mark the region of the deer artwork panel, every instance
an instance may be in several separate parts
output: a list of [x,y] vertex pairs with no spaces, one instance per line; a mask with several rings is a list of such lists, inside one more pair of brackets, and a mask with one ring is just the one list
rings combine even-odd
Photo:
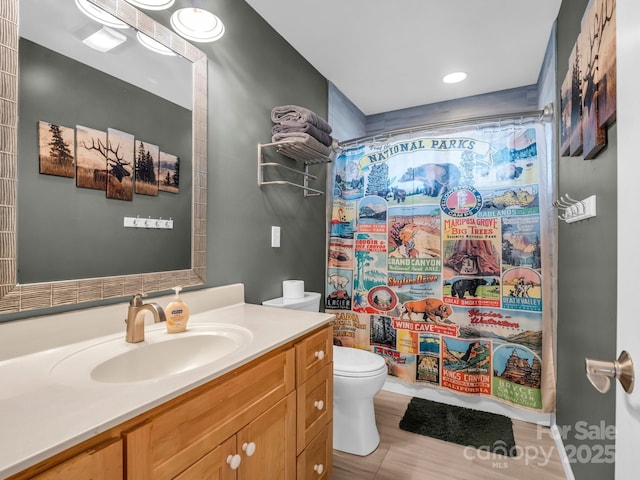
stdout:
[[107,136],[106,132],[83,126],[76,125],[76,186],[82,188],[86,188],[106,191],[107,173],[107,160],[106,156],[107,140]]
[[140,140],[135,140],[135,193],[140,194],[154,196],[158,195],[160,151],[159,146]]
[[133,178],[134,146],[135,140],[134,136],[128,133],[110,128],[108,130],[108,143],[106,151],[107,167],[107,171],[106,194],[107,198],[129,201],[133,200]]
[[568,72],[561,90],[561,139],[560,151],[561,155],[581,156],[585,159],[594,159],[607,144],[607,129],[616,119],[617,100],[616,95],[617,84],[616,63],[616,0],[590,0],[585,10],[581,23],[581,30],[569,58]]
[[38,125],[39,151],[39,173],[43,174],[74,178],[75,156],[75,129],[53,124],[39,120]]

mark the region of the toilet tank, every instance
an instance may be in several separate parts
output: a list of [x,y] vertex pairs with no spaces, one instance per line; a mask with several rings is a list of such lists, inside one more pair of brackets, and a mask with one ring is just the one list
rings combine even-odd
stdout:
[[320,302],[321,294],[317,292],[304,292],[304,297],[296,299],[293,299],[281,297],[269,300],[263,301],[261,305],[267,306],[314,312],[320,312]]

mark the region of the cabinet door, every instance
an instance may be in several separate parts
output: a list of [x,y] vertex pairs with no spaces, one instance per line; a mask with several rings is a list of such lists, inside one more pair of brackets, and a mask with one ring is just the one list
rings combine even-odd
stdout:
[[123,448],[121,439],[114,439],[80,454],[32,478],[36,480],[123,480]]
[[237,435],[238,452],[242,458],[241,464],[237,471],[238,480],[274,479],[281,480],[295,480],[296,472],[296,399],[295,392],[291,392],[288,396],[283,399],[240,431]]
[[216,448],[200,460],[179,475],[175,477],[175,480],[236,480],[236,468],[232,468],[230,460],[237,454],[236,443],[236,437],[234,436]]

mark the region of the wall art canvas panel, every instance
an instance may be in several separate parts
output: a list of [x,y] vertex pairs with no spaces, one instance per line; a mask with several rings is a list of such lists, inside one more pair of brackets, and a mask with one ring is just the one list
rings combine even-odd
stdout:
[[79,187],[106,191],[107,179],[108,172],[107,167],[107,133],[102,131],[79,125],[76,128],[76,152],[77,158],[76,163],[76,186]]
[[570,156],[579,156],[582,152],[583,145],[582,130],[582,85],[580,67],[579,44],[575,43],[569,58],[568,66],[571,77],[571,96],[570,141]]
[[159,195],[158,194],[160,151],[159,146],[148,143],[140,140],[136,140],[135,145],[135,190],[136,194],[155,196]]
[[160,152],[159,181],[159,190],[165,192],[173,193],[175,194],[179,193],[180,181],[180,159],[176,156],[162,151]]
[[561,96],[560,101],[561,105],[560,132],[560,156],[568,156],[570,153],[571,118],[572,108],[571,102],[572,96],[571,81],[572,83],[572,71],[570,68],[565,77],[561,87]]
[[106,194],[107,198],[127,201],[131,201],[133,197],[133,176],[134,154],[134,146],[135,138],[131,134],[110,128],[108,129],[107,170],[108,168]]
[[57,125],[42,121],[38,121],[38,128],[39,150],[39,173],[44,174],[64,177],[73,178],[75,174],[74,170],[75,164],[75,129]]
[[545,277],[543,270],[544,247],[539,194],[547,158],[544,127],[532,121],[521,124],[463,129],[441,133],[417,132],[394,136],[383,142],[366,142],[346,147],[335,160],[330,200],[332,212],[327,267],[325,310],[336,314],[334,344],[368,350],[385,358],[389,375],[399,381],[458,394],[487,396],[497,401],[538,412],[553,409],[554,385],[541,379],[543,361],[552,362],[542,342],[543,328],[551,328],[543,313]]
[[601,31],[598,25],[600,20],[596,9],[600,0],[590,0],[582,20],[581,31],[577,42],[580,55],[579,59],[582,89],[582,108],[583,154],[584,159],[592,159],[606,146],[606,131],[601,125],[598,118],[599,105],[601,94],[599,79],[599,44]]
[[597,36],[597,71],[599,87],[599,121],[601,126],[611,125],[616,119],[617,98],[616,51],[616,0],[597,0],[597,4],[592,28]]

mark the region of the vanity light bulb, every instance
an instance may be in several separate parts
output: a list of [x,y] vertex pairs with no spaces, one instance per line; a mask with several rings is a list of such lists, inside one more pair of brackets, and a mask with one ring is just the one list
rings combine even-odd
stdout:
[[159,54],[170,56],[176,56],[175,52],[170,49],[159,42],[153,39],[147,35],[139,31],[138,31],[136,35],[138,40],[143,46],[152,51]]
[[174,30],[186,39],[196,42],[212,42],[218,40],[224,35],[225,29],[224,25],[218,17],[209,11],[198,8],[184,8],[178,10],[171,15],[170,22]]
[[150,10],[162,10],[172,7],[176,0],[125,0],[126,2],[139,8]]
[[80,11],[93,20],[109,27],[123,29],[130,27],[126,23],[122,21],[86,0],[75,0],[76,5]]

